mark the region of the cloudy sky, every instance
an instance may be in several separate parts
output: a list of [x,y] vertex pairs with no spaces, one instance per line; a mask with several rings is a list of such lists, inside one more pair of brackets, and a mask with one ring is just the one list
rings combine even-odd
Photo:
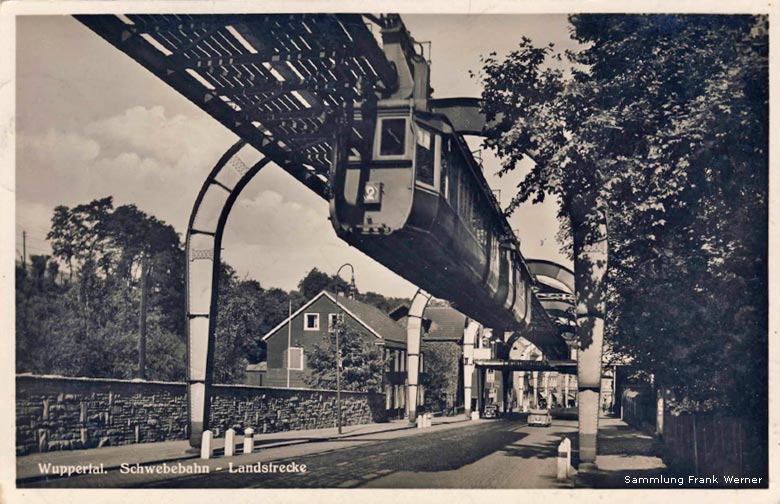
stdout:
[[[214,163],[236,139],[232,133],[122,53],[68,16],[33,16],[17,18],[17,113],[16,222],[17,256],[21,251],[21,231],[27,231],[27,254],[51,252],[45,238],[54,206],[62,204],[72,206],[112,194],[116,205],[131,203],[174,226],[183,235],[195,196]],[[264,287],[294,288],[298,280],[313,267],[332,273],[344,262],[354,263],[358,288],[395,296],[411,296],[416,288],[336,237],[328,220],[327,204],[273,164],[260,172],[242,193],[230,216],[223,243],[223,258],[245,276],[257,279]],[[432,43],[432,84],[436,97],[479,96],[479,82],[469,78],[468,71],[479,69],[479,56],[494,51],[501,55],[514,48],[522,35],[538,44],[555,43],[557,47],[572,48],[565,16],[408,15],[403,18],[415,39]],[[524,256],[531,258],[545,258],[566,263],[554,238],[557,228],[555,203],[523,206],[511,219],[512,227],[519,230]],[[495,175],[499,161],[484,152],[487,181],[501,193],[505,204],[523,173],[500,179]],[[480,140],[470,139],[476,149]]]

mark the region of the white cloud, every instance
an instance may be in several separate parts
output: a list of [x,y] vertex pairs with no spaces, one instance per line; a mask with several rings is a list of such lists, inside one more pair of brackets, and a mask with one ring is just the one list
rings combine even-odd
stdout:
[[235,140],[234,136],[208,117],[195,119],[179,115],[169,118],[162,107],[133,107],[121,114],[92,122],[74,131],[50,130],[42,134],[21,131],[18,135],[17,149],[17,198],[23,201],[43,202],[53,207],[58,204],[72,205],[113,194],[117,204],[132,203],[181,229],[186,221],[194,199],[206,175],[219,157]]
[[[50,129],[45,133],[41,135],[32,135],[21,133],[17,136],[18,148],[21,152],[44,153],[56,152],[58,156],[65,160],[86,162],[96,159],[100,153],[100,144],[94,140],[74,132],[66,132]],[[52,160],[51,168],[56,169],[63,165],[56,162],[56,158]]]
[[101,142],[107,149],[120,152],[129,150],[143,157],[148,157],[173,165],[181,163],[186,159],[191,161],[209,153],[211,147],[217,143],[230,142],[231,133],[223,130],[223,134],[219,134],[219,128],[214,120],[205,114],[194,117],[182,115],[168,116],[163,106],[142,107],[136,106],[126,110],[123,114],[93,121],[84,127],[84,133]]
[[[17,158],[17,221],[29,221],[47,229],[53,207],[60,204],[71,206],[109,195],[114,196],[115,205],[134,203],[142,210],[172,224],[182,236],[196,196],[212,166],[236,138],[210,118],[194,119],[180,115],[169,117],[163,107],[133,107],[119,114],[94,121],[75,131],[50,130],[42,135],[20,131]],[[359,288],[401,296],[411,295],[414,287],[339,239],[328,221],[328,204],[274,164],[262,170],[245,189],[232,211],[224,237],[224,258],[240,272],[259,280],[263,285],[291,289],[313,266],[333,274],[344,261],[355,264]]]

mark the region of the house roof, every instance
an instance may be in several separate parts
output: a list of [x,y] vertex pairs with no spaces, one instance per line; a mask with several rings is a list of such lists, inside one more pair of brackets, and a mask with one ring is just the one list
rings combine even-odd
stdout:
[[343,309],[345,313],[360,324],[376,337],[388,341],[406,345],[406,334],[405,330],[379,309],[371,305],[345,297],[336,297],[328,292],[322,291],[289,316],[263,336],[262,341],[266,340],[320,298],[324,296]]
[[454,309],[449,307],[428,307],[424,312],[423,317],[431,321],[424,339],[427,341],[462,341],[464,330],[466,322],[466,316]]
[[403,303],[395,307],[387,313],[389,317],[397,321],[404,317],[408,316],[409,304]]
[[[451,341],[458,342],[462,340],[467,317],[455,309],[448,306],[428,306],[425,310],[423,316],[423,326],[425,331],[424,338],[425,341]],[[400,326],[404,326],[408,316],[409,307],[405,304],[401,304],[389,312],[388,316],[392,318]]]
[[371,305],[361,302],[357,300],[344,297],[339,297],[338,302],[343,308],[366,327],[374,330],[386,340],[404,344],[406,344],[406,331],[381,310]]

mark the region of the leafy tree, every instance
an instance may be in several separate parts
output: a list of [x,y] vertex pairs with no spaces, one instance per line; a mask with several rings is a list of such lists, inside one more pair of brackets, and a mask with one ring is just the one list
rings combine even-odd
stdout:
[[18,372],[52,372],[60,366],[60,360],[64,353],[64,333],[68,325],[68,308],[65,295],[67,288],[57,284],[57,269],[47,266],[52,263],[49,256],[31,256],[31,270],[28,275],[21,265],[16,266],[16,368]]
[[312,268],[307,274],[298,284],[298,289],[305,299],[309,300],[327,288],[332,291],[336,288],[342,289],[346,289],[348,285],[344,280],[320,271],[316,268]]
[[[183,315],[184,286],[183,253],[179,239],[172,227],[140,211],[133,204],[114,208],[111,196],[73,207],[60,206],[55,209],[48,238],[51,242],[55,258],[33,256],[29,275],[21,270],[17,275],[17,369],[21,372],[52,373],[100,377],[130,378],[137,375],[140,297],[140,266],[142,261],[148,262],[148,344],[150,352],[148,377],[154,379],[183,379],[185,360],[174,361],[185,354]],[[69,281],[57,283],[59,268],[58,259],[70,268]]]
[[459,372],[462,353],[462,347],[456,342],[422,342],[422,352],[424,356],[425,375],[423,383],[426,388],[426,402],[430,402],[430,407],[437,411],[444,410],[449,412],[454,410],[461,377]]
[[250,347],[262,334],[263,315],[258,306],[263,295],[263,290],[258,282],[250,280],[239,280],[233,268],[223,263],[220,283],[218,319],[217,317],[214,377],[216,383],[239,383],[243,381],[245,369],[251,358],[257,358],[259,355],[250,355]]
[[387,313],[400,305],[408,304],[410,299],[394,297],[387,297],[381,294],[373,292],[368,292],[359,295],[359,301],[369,304],[381,310],[382,312]]
[[[298,284],[298,290],[304,302],[309,300],[324,290],[344,292],[348,291],[350,287],[349,283],[342,278],[322,272],[316,268],[312,268],[307,274]],[[360,300],[365,303],[375,306],[384,312],[388,312],[399,305],[410,301],[406,298],[388,297],[378,293],[368,292],[361,294],[356,291]]]
[[[185,256],[179,237],[172,227],[132,205],[114,206],[112,197],[107,197],[71,207],[59,206],[54,210],[49,238],[54,252],[53,256],[32,256],[29,268],[16,268],[17,371],[83,376],[129,378],[137,376],[142,264],[146,262],[147,310],[147,379],[183,380],[186,370],[184,296]],[[222,264],[215,355],[215,382],[235,383],[243,380],[246,364],[265,360],[265,347],[259,338],[287,317],[290,304],[294,311],[329,284],[347,288],[347,282],[313,269],[300,281],[300,291],[286,292],[278,288],[265,289],[253,279],[240,279],[230,265]],[[366,300],[385,309],[399,300],[368,292]],[[60,263],[69,269],[68,281],[58,281]],[[356,364],[353,372],[359,374],[361,366]]]
[[551,47],[535,48],[527,38],[502,61],[492,55],[483,60],[484,112],[495,124],[488,128],[485,143],[503,158],[502,174],[515,169],[527,154],[536,163],[520,185],[507,211],[529,200],[537,203],[552,195],[559,203],[564,245],[574,244],[575,269],[581,269],[576,251],[592,244],[608,221],[609,267],[607,333],[612,345],[677,393],[681,410],[724,408],[737,412],[765,411],[766,399],[768,128],[768,42],[766,17],[696,15],[579,15],[570,17],[573,38],[583,44],[583,50],[565,56],[572,67],[565,73],[560,67],[565,58]]
[[94,200],[88,204],[79,205],[71,209],[62,205],[55,208],[53,217],[51,230],[47,235],[47,239],[51,241],[52,248],[55,256],[64,260],[68,267],[71,277],[81,263],[88,261],[108,267],[109,262],[107,246],[108,237],[106,227],[107,217],[113,205],[111,196],[98,200]]
[[324,344],[316,345],[307,361],[310,371],[304,379],[307,385],[314,388],[336,389],[336,331],[339,335],[339,343],[342,359],[341,390],[376,392],[382,392],[383,376],[388,364],[383,347],[376,345],[364,334],[354,329],[347,322],[341,322],[330,332],[328,341]]

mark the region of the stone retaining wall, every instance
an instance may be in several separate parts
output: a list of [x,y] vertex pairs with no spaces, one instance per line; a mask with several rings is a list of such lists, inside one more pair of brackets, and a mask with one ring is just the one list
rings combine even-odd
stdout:
[[[39,451],[87,448],[184,439],[188,438],[186,387],[185,383],[63,377],[58,376],[16,375],[16,450],[19,455]],[[217,437],[230,427],[241,429],[252,426],[257,433],[332,427],[336,424],[336,392],[328,390],[275,388],[234,385],[215,385],[211,402],[211,425]],[[342,392],[344,426],[386,421],[384,394]]]

